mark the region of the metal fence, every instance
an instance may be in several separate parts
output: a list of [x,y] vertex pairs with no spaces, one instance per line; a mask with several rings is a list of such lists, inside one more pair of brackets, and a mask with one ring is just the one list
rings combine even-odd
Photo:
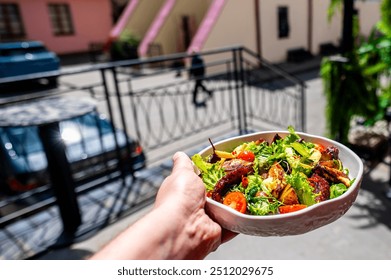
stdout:
[[[107,206],[108,202],[99,200],[111,198],[109,214],[102,214],[102,220],[99,225],[110,223],[143,205],[152,201],[161,181],[170,169],[170,158],[176,150],[186,151],[189,155],[209,144],[208,138],[214,141],[235,135],[262,130],[286,129],[290,124],[298,131],[305,131],[305,87],[302,81],[260,58],[254,52],[243,47],[229,47],[201,53],[206,67],[205,86],[214,93],[211,97],[204,93],[199,93],[199,99],[205,102],[199,106],[192,104],[192,94],[195,83],[194,78],[189,76],[191,55],[184,53],[138,60],[110,62],[65,69],[58,75],[59,82],[56,88],[36,92],[21,96],[11,96],[3,99],[1,106],[7,106],[40,98],[50,98],[55,95],[65,95],[80,98],[87,96],[94,98],[97,102],[96,112],[107,116],[113,125],[112,129],[118,129],[140,143],[146,156],[146,168],[140,171],[134,172],[129,168],[124,170],[118,158],[118,168],[111,169],[87,180],[79,180],[76,188],[83,217],[82,234],[89,230],[88,217],[93,215],[95,219],[98,215],[85,208],[89,201],[95,201]],[[15,195],[5,194],[1,195],[0,208],[0,230],[5,229],[22,218],[26,218],[56,205],[49,183],[36,189]],[[12,80],[17,86],[34,77]],[[106,191],[99,198],[90,196],[94,192]],[[99,165],[99,169],[106,169],[105,165]],[[1,86],[4,81],[0,81],[0,90],[4,91]]]

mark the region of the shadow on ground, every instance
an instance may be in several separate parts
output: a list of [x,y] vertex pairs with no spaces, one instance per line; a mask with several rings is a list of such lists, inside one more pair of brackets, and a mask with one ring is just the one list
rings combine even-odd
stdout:
[[87,259],[94,253],[87,250],[75,249],[64,249],[62,250],[60,249],[55,251],[49,252],[45,252],[41,254],[35,255],[32,259],[40,260],[43,255],[45,260],[82,260]]
[[363,211],[360,212],[369,214],[361,216],[356,216],[353,218],[368,220],[367,224],[362,225],[361,229],[364,229],[377,226],[378,224],[382,224],[391,230],[391,197],[387,197],[387,193],[390,189],[390,185],[386,174],[390,174],[390,170],[391,166],[385,163],[382,163],[375,167],[377,168],[371,170],[365,174],[362,182],[361,189],[365,190],[366,192],[367,199],[362,202],[356,201],[355,206]]

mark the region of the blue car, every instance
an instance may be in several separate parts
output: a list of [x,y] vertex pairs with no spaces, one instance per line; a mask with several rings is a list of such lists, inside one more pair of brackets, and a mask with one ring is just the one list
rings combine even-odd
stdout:
[[[145,167],[146,159],[142,148],[138,142],[130,138],[121,129],[116,129],[114,134],[112,124],[105,116],[92,112],[84,116],[60,122],[61,137],[66,147],[66,153],[76,182],[88,182],[108,172],[117,171],[121,168],[137,171]],[[0,128],[0,192],[7,194],[27,191],[42,186],[49,182],[48,174],[46,169],[47,163],[42,144],[38,135],[38,128],[34,126],[20,127]]]
[[56,54],[48,50],[42,42],[38,41],[27,41],[23,42],[14,42],[0,43],[0,79],[4,78],[12,80],[12,79],[17,78],[22,75],[35,74],[37,77],[31,77],[32,80],[42,80],[42,76],[47,76],[46,80],[49,85],[54,86],[57,84],[57,77],[59,73],[60,65],[60,60]]

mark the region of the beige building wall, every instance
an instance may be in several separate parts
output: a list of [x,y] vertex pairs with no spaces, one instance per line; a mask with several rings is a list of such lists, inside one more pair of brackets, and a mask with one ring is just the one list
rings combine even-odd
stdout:
[[[342,27],[342,11],[337,11],[330,22],[327,17],[327,11],[329,6],[330,0],[312,0],[312,27],[309,28],[309,0],[260,0],[259,5],[261,44],[261,53],[264,58],[274,63],[286,61],[287,55],[287,50],[295,48],[303,48],[311,51],[315,55],[319,54],[319,45],[325,43],[332,43],[338,46],[341,39]],[[223,11],[211,32],[204,46],[203,50],[213,49],[221,47],[236,45],[242,45],[256,51],[256,39],[254,1],[247,1],[227,0]],[[380,1],[355,1],[355,7],[359,10],[361,34],[367,37],[373,26],[380,18]],[[288,7],[288,14],[290,29],[290,33],[288,38],[278,38],[278,7],[283,6]],[[312,29],[311,36],[307,33]]]
[[[314,54],[319,54],[319,44],[331,42],[338,46],[340,43],[342,32],[342,11],[337,11],[330,23],[327,19],[327,12],[329,1],[313,0],[314,4],[313,13],[314,17],[313,22],[313,38],[312,49]],[[358,10],[359,16],[360,34],[366,37],[370,34],[372,29],[380,19],[380,1],[355,1],[355,8]]]
[[214,27],[210,33],[204,45],[203,50],[214,49],[222,47],[242,45],[256,52],[256,35],[255,20],[254,1],[247,1],[227,0],[222,12]]
[[140,0],[138,4],[133,13],[130,17],[124,29],[125,30],[139,37],[140,39],[143,38],[152,22],[160,9],[165,0],[156,0],[150,1]]
[[[303,48],[309,50],[315,55],[319,54],[319,44],[332,43],[337,46],[341,40],[342,24],[342,14],[339,10],[329,22],[326,14],[331,0],[312,0],[312,25],[309,29],[309,0],[259,0],[259,13],[261,44],[261,55],[266,59],[274,63],[284,62],[287,58],[287,50],[295,48]],[[204,51],[229,46],[242,45],[256,52],[257,48],[255,2],[248,0],[226,0],[224,5],[223,10],[209,34],[201,50]],[[166,54],[185,51],[179,44],[182,35],[181,28],[181,18],[186,15],[190,17],[194,31],[199,27],[213,0],[176,0],[175,5],[166,21],[158,32],[153,43],[161,46],[161,53]],[[361,32],[364,36],[368,35],[374,25],[380,18],[380,1],[356,1],[355,6],[359,11]],[[139,32],[146,32],[146,21],[147,15],[157,14],[156,7],[160,6],[165,0],[158,0],[160,5],[147,5],[148,1],[142,0],[137,12],[135,12],[133,18],[129,21],[129,25],[136,26]],[[288,13],[290,32],[288,38],[278,38],[278,9],[281,5],[288,7]],[[141,27],[143,21],[144,26]],[[313,31],[309,34],[309,30]]]
[[327,12],[330,1],[318,0],[313,0],[313,16],[312,23],[313,21],[312,34],[312,44],[311,49],[313,54],[318,54],[320,44],[329,43],[333,43],[336,47],[340,44],[342,28],[342,15],[341,11],[336,11],[334,15],[331,20],[328,20],[328,16]]
[[172,10],[170,15],[162,27],[159,31],[153,43],[160,45],[162,49],[162,53],[167,54],[185,51],[185,49],[181,50],[178,50],[182,34],[181,27],[182,16],[189,16],[190,20],[195,32],[200,24],[210,4],[211,0],[177,0],[173,9]]
[[371,32],[376,23],[380,20],[380,0],[378,1],[360,1],[356,2],[356,6],[359,11],[359,17],[360,31],[361,35],[367,37]]
[[[254,1],[247,1],[227,0],[220,15],[208,36],[201,51],[210,50],[226,47],[239,46],[244,46],[256,52],[256,37],[255,18]],[[212,67],[207,67],[208,74],[219,73],[226,71],[227,65],[223,63]],[[213,60],[215,61],[227,59],[227,53],[219,55],[213,55]],[[210,63],[211,57],[205,55],[204,59],[206,64]]]
[[[307,49],[308,39],[308,0],[297,0],[293,1],[287,0],[262,0],[260,3],[260,17],[262,49],[262,56],[266,59],[273,62],[281,62],[286,60],[286,54],[288,49],[301,47]],[[288,7],[288,16],[290,31],[288,38],[278,38],[278,7],[283,6]]]

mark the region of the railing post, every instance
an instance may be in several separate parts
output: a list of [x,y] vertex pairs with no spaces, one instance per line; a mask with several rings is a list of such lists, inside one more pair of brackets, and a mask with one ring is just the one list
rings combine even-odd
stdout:
[[123,177],[123,167],[121,158],[121,154],[119,146],[118,138],[116,133],[116,129],[114,125],[114,117],[112,105],[110,98],[110,95],[107,83],[107,79],[105,71],[107,69],[100,69],[101,76],[102,80],[102,84],[104,91],[107,103],[107,107],[109,114],[111,122],[111,127],[113,134],[116,148],[116,152],[119,162],[121,169],[121,174]]
[[305,90],[305,86],[303,82],[301,82],[300,85],[301,104],[301,127],[303,132],[306,132],[306,101]]
[[246,84],[245,79],[244,68],[243,51],[243,47],[242,47],[238,50],[239,56],[239,78],[241,82],[240,92],[242,93],[240,94],[241,100],[241,105],[242,111],[241,109],[242,125],[242,133],[246,133],[248,132],[247,121],[246,102],[245,86]]
[[238,117],[237,115],[238,121],[238,126],[239,134],[242,134],[244,129],[243,128],[243,124],[242,120],[243,116],[241,104],[240,85],[239,86],[240,80],[240,63],[238,57],[238,49],[236,48],[232,50],[233,54],[234,78],[235,83],[236,101],[237,105],[237,109]]
[[[125,135],[128,136],[128,131],[126,123],[125,116],[121,99],[120,89],[119,86],[119,82],[117,76],[117,72],[114,66],[111,70],[113,77],[114,84],[117,101],[119,111],[122,124],[122,128],[124,132]],[[125,140],[126,142],[126,150],[128,155],[127,158],[131,160],[131,152],[132,154],[128,137],[127,136]],[[132,163],[128,168],[129,168],[131,172],[132,176],[134,174],[133,167]],[[125,170],[121,170],[122,173]]]

